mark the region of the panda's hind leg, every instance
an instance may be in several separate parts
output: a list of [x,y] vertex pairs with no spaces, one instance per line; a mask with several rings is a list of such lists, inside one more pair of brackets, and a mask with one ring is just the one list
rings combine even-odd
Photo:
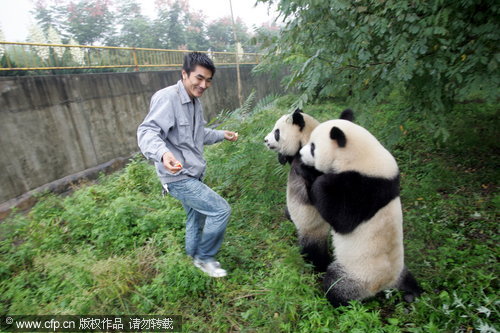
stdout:
[[398,282],[397,288],[405,293],[404,298],[406,302],[413,302],[415,298],[419,296],[423,291],[423,289],[419,285],[415,278],[407,268],[405,265]]
[[328,266],[332,260],[331,253],[329,246],[329,233],[327,233],[325,237],[318,238],[310,237],[307,235],[299,235],[299,245],[301,249],[301,253],[306,261],[312,263],[314,267],[317,272],[325,272]]
[[325,295],[331,304],[335,307],[347,305],[350,300],[360,300],[368,296],[358,281],[347,274],[341,265],[337,262],[334,262],[329,265],[323,280],[323,286],[325,293]]

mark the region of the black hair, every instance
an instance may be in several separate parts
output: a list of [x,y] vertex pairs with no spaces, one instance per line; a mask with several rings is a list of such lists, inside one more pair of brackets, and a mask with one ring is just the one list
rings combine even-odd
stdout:
[[189,77],[191,72],[195,69],[197,65],[204,67],[212,72],[213,77],[215,73],[215,68],[214,64],[210,58],[204,53],[196,52],[192,52],[184,55],[184,61],[182,69],[186,72]]

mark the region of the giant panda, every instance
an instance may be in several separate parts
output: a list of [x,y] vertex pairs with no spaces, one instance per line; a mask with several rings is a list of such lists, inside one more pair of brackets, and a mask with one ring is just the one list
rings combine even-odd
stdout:
[[319,124],[317,120],[298,109],[294,112],[283,116],[277,120],[273,129],[265,138],[265,144],[269,149],[277,152],[281,164],[291,163],[291,167],[288,176],[286,197],[287,201],[286,215],[294,224],[297,230],[299,243],[301,251],[307,261],[311,262],[316,270],[320,272],[325,272],[328,265],[331,261],[331,252],[328,245],[329,243],[331,226],[323,220],[314,206],[310,203],[306,189],[306,181],[297,173],[301,166],[299,151],[308,141],[311,131]]
[[323,174],[311,173],[310,168],[302,168],[301,172],[305,178],[311,179],[308,189],[310,200],[324,219],[332,226],[335,260],[328,266],[323,282],[326,296],[333,306],[346,305],[351,300],[360,300],[373,296],[384,289],[397,288],[405,292],[404,300],[411,301],[423,291],[404,264],[403,234],[402,225],[402,211],[399,190],[399,168],[394,158],[371,133],[364,128],[345,119],[338,119],[325,122],[317,126],[311,134],[309,142],[299,151],[303,162]]

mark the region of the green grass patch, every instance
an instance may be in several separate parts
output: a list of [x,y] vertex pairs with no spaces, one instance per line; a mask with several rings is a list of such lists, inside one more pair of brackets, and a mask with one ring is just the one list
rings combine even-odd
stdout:
[[[326,301],[320,287],[320,277],[300,258],[294,226],[284,218],[286,180],[288,168],[278,164],[276,155],[265,148],[263,140],[277,119],[289,109],[293,98],[267,98],[252,108],[248,105],[220,119],[221,127],[239,132],[239,142],[226,142],[205,148],[208,165],[206,182],[230,202],[233,211],[223,246],[218,257],[230,273],[226,279],[211,279],[196,268],[184,253],[184,209],[174,198],[161,196],[161,188],[153,167],[140,156],[133,159],[124,170],[99,179],[97,184],[83,187],[66,197],[46,194],[28,214],[15,214],[0,224],[0,314],[149,314],[182,315],[186,332],[273,332],[496,332],[498,328],[498,216],[500,197],[498,192],[499,164],[497,131],[499,124],[498,105],[478,104],[459,105],[446,118],[448,137],[444,143],[429,122],[416,114],[404,115],[405,106],[395,96],[389,103],[364,110],[354,110],[360,124],[374,133],[395,155],[402,173],[402,198],[404,214],[406,262],[426,292],[413,304],[404,303],[401,293],[391,290],[363,302],[353,302],[348,306],[334,309]],[[304,111],[323,121],[337,117],[346,106],[339,102],[324,102],[306,107]]]

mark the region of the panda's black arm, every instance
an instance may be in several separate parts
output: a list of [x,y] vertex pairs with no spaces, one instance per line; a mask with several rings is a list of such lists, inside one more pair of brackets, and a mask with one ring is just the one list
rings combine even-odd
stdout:
[[317,178],[312,187],[310,196],[312,201],[320,214],[334,229],[337,233],[348,233],[353,231],[358,225],[374,216],[379,210],[399,195],[399,175],[391,179],[364,176],[357,172],[352,171],[338,174],[326,174]]
[[320,171],[319,171],[312,166],[305,165],[300,159],[301,158],[296,158],[296,163],[294,160],[293,166],[294,164],[294,168],[299,175],[312,185],[317,178],[324,174]]
[[336,181],[336,175],[330,174],[326,174],[317,178],[316,182],[313,183],[310,192],[310,199],[320,214],[333,228],[337,233],[339,228],[339,212],[340,208],[338,200],[339,193],[335,189]]
[[285,165],[287,163],[292,163],[294,157],[293,156],[289,156],[278,153],[278,160],[280,164]]
[[304,183],[310,200],[312,204],[313,203],[311,195],[311,190],[313,184],[319,176],[324,174],[311,166],[306,165],[301,161],[300,157],[296,157],[292,163],[292,167],[297,174],[304,179]]
[[361,179],[354,174],[348,175],[342,173],[340,174],[326,174],[319,177],[313,185],[311,192],[311,198],[322,217],[331,225],[336,232],[343,234],[352,232],[357,226],[365,220],[365,210],[363,206],[370,205],[369,193],[362,189]]

